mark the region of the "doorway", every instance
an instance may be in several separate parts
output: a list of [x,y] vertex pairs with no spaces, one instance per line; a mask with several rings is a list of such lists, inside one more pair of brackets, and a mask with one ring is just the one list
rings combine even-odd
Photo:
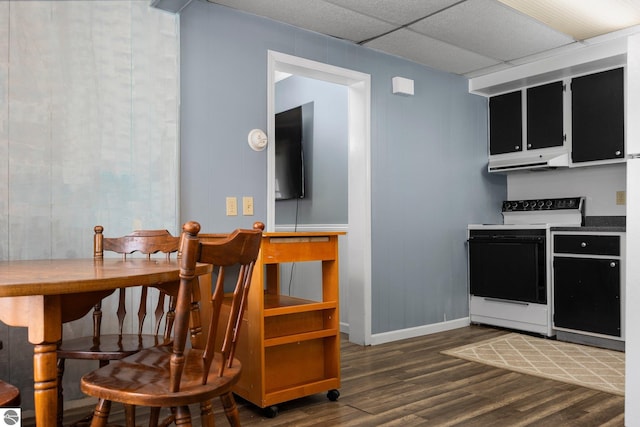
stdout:
[[268,51],[267,96],[268,100],[267,113],[268,120],[267,127],[268,140],[267,153],[267,231],[275,231],[275,151],[274,147],[275,129],[275,76],[277,72],[287,73],[343,85],[348,88],[348,206],[347,255],[349,307],[349,341],[363,345],[371,344],[371,186],[370,161],[370,110],[371,90],[370,75],[363,73],[273,51]]

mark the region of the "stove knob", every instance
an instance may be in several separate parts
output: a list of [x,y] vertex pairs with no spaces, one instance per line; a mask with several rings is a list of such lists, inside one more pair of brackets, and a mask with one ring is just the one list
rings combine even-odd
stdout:
[[538,207],[542,208],[544,205],[544,201],[540,200],[542,201],[538,201],[537,206],[538,204]]
[[551,200],[547,200],[546,205],[547,207],[551,207],[553,203]]

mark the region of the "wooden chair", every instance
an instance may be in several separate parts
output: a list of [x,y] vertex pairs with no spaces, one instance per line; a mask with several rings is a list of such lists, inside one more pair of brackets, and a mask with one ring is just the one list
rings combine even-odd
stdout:
[[[165,327],[161,334],[161,322],[165,314],[166,294],[159,291],[158,300],[155,310],[154,334],[143,334],[144,323],[147,313],[147,299],[149,288],[142,287],[140,299],[137,304],[137,333],[123,334],[127,306],[126,289],[119,289],[118,307],[115,313],[118,320],[118,333],[110,334],[101,334],[101,327],[103,314],[101,302],[95,305],[93,315],[93,335],[75,338],[61,341],[57,350],[58,362],[58,425],[62,426],[64,406],[62,381],[66,359],[99,360],[99,366],[106,366],[110,361],[122,359],[143,349],[170,342],[170,333],[172,326],[175,297],[170,301],[165,320]],[[94,258],[98,261],[103,259],[105,251],[122,254],[123,261],[136,252],[143,254],[148,258],[157,253],[162,253],[167,260],[172,253],[177,253],[180,245],[180,237],[174,237],[166,230],[139,230],[125,236],[112,238],[103,236],[103,227],[99,225],[94,228]],[[75,320],[85,315],[86,309],[71,307],[63,313],[64,321]],[[74,424],[90,420],[89,417]]]
[[[106,426],[112,401],[124,403],[127,426],[135,426],[135,406],[151,406],[150,426],[163,425],[173,422],[181,426],[191,426],[191,418],[188,405],[200,404],[202,426],[214,426],[211,398],[220,397],[227,417],[232,426],[239,426],[239,414],[230,388],[237,382],[241,369],[240,362],[233,357],[251,280],[253,267],[257,258],[262,237],[263,223],[256,223],[253,230],[236,230],[226,237],[216,241],[201,243],[197,236],[201,226],[195,222],[188,222],[183,227],[181,268],[180,273],[181,280],[176,309],[173,344],[144,350],[85,375],[81,380],[81,391],[100,400],[94,411],[92,427]],[[213,264],[218,276],[211,299],[212,308],[207,337],[203,336],[199,313],[199,293],[198,282],[193,273],[197,261]],[[223,306],[225,276],[238,276],[230,304],[225,303],[224,310],[229,312],[224,335],[219,351],[215,351],[218,322]],[[160,408],[171,408],[171,415],[160,424]],[[191,337],[191,347],[185,350],[188,332]]]
[[[0,407],[15,407],[19,406],[21,402],[20,393],[18,388],[10,384],[0,380]],[[0,349],[4,348],[3,347],[2,341],[0,341]]]

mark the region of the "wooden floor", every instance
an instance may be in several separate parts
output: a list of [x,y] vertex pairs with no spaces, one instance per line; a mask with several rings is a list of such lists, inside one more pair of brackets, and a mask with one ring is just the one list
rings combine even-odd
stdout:
[[[279,413],[275,418],[265,418],[263,410],[239,399],[242,426],[529,426],[624,426],[624,397],[500,369],[443,355],[439,351],[502,335],[509,332],[482,326],[470,327],[372,347],[363,347],[342,341],[342,382],[339,401],[329,401],[323,393],[278,405]],[[215,402],[217,426],[227,426],[220,404]],[[65,423],[77,416],[79,410],[65,413]],[[117,423],[122,421],[122,413],[114,413],[112,420]],[[33,420],[24,420],[23,426],[33,425]],[[141,418],[140,425],[145,425]]]

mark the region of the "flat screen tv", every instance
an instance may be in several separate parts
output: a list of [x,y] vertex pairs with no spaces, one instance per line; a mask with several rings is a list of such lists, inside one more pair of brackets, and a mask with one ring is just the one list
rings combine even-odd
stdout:
[[276,200],[300,199],[305,197],[304,160],[302,138],[303,133],[302,124],[302,107],[301,106],[275,114],[275,186]]

